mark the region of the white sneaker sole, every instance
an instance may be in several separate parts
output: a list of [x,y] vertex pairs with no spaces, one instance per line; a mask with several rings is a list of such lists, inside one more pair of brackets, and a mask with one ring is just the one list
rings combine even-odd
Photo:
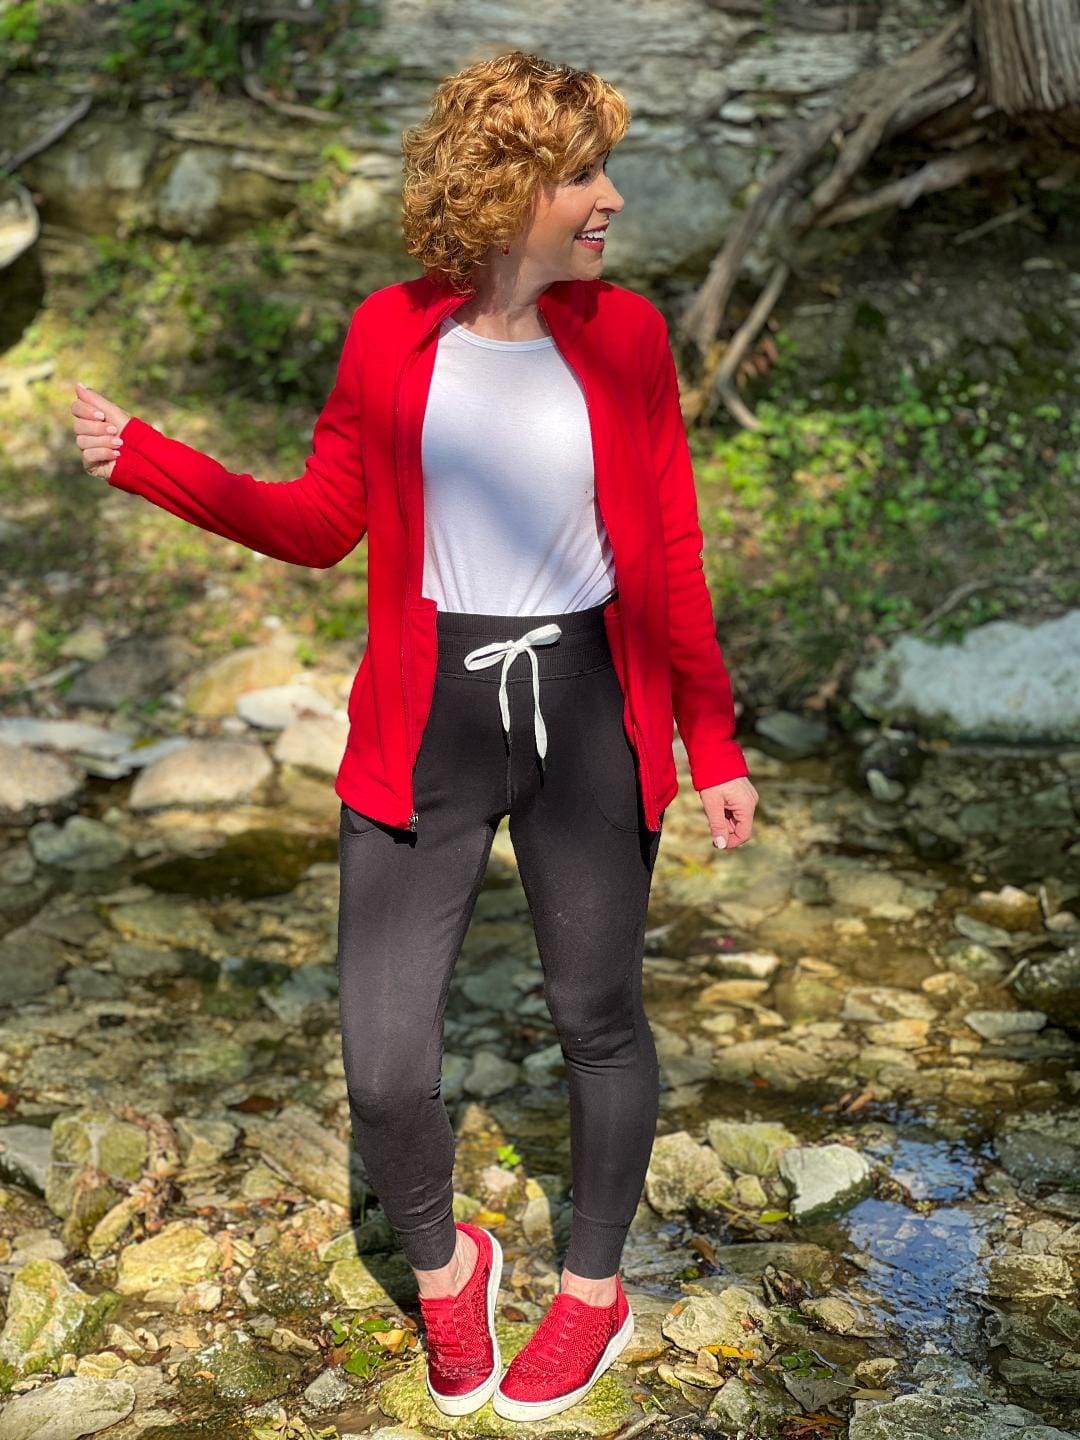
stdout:
[[425,1377],[427,1388],[436,1407],[444,1414],[451,1416],[468,1414],[482,1407],[492,1395],[501,1377],[501,1354],[494,1323],[495,1309],[503,1265],[503,1252],[500,1243],[493,1234],[488,1231],[492,1246],[492,1258],[487,1289],[487,1313],[488,1325],[493,1344],[493,1367],[488,1377],[479,1385],[470,1391],[454,1396],[443,1395],[435,1390],[431,1383],[430,1368],[426,1368]]
[[531,1402],[518,1400],[505,1395],[500,1388],[496,1388],[492,1397],[492,1405],[495,1412],[504,1418],[523,1421],[534,1421],[543,1419],[567,1409],[581,1401],[601,1376],[611,1365],[629,1342],[634,1332],[633,1310],[629,1309],[624,1323],[608,1343],[590,1378],[575,1390],[549,1400]]

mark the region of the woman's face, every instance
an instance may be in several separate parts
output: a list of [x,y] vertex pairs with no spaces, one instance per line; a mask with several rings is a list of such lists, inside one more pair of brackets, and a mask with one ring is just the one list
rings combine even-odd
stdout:
[[526,258],[539,270],[545,283],[555,280],[598,277],[603,270],[604,234],[598,234],[596,240],[581,239],[582,234],[591,230],[600,232],[623,207],[624,201],[606,173],[609,150],[565,182],[543,186],[538,196],[532,222],[522,240],[511,246],[511,256],[517,251],[519,260]]

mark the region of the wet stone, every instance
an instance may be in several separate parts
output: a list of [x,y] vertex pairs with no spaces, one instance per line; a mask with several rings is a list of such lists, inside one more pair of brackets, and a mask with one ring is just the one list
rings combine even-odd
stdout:
[[1076,1440],[1074,1435],[1048,1425],[1035,1413],[1020,1407],[961,1395],[909,1395],[874,1407],[854,1419],[849,1430],[849,1440],[924,1440]]
[[726,1166],[739,1173],[765,1177],[778,1174],[781,1155],[785,1150],[797,1144],[796,1137],[783,1126],[761,1122],[755,1123],[741,1123],[714,1119],[707,1125],[707,1136],[709,1143]]
[[862,1155],[846,1146],[833,1144],[813,1147],[795,1147],[785,1152],[780,1163],[780,1172],[793,1196],[791,1207],[792,1218],[798,1221],[814,1218],[846,1208],[870,1191],[872,1178],[869,1164]]
[[1080,1172],[1080,1108],[1066,1111],[1031,1115],[1019,1115],[1008,1118],[995,1139],[995,1149],[1002,1164],[1009,1173],[1021,1181],[1071,1184]]
[[1016,1300],[1029,1300],[1052,1296],[1068,1299],[1076,1293],[1068,1262],[1061,1257],[1046,1255],[1009,1254],[992,1256],[988,1267],[988,1293],[994,1296]]
[[70,955],[59,942],[46,935],[34,932],[28,926],[9,932],[0,941],[0,1009],[45,994],[57,984],[64,970],[70,962]]
[[684,1130],[656,1138],[653,1147],[645,1183],[645,1193],[649,1203],[658,1213],[671,1216],[681,1215],[692,1202],[704,1206],[726,1199],[732,1191],[732,1180],[714,1150],[697,1142]]
[[209,1389],[223,1400],[245,1405],[278,1397],[290,1390],[302,1367],[296,1358],[266,1348],[243,1331],[235,1330],[192,1354],[180,1367],[179,1375],[183,1383],[199,1389]]
[[730,1286],[715,1295],[692,1295],[674,1306],[662,1324],[662,1333],[679,1348],[696,1354],[703,1346],[714,1345],[734,1346],[762,1357],[769,1348],[769,1337],[773,1327],[769,1312],[757,1297],[745,1289]]

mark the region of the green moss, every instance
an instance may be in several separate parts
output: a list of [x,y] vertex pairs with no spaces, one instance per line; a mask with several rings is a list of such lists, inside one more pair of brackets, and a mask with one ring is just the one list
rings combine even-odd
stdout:
[[[379,1408],[402,1424],[475,1436],[583,1435],[598,1436],[609,1435],[640,1416],[641,1411],[632,1399],[626,1371],[617,1365],[604,1374],[580,1404],[535,1425],[501,1418],[489,1402],[473,1414],[455,1419],[443,1415],[434,1404],[426,1388],[426,1355],[418,1352],[399,1372],[388,1379],[379,1392]],[[535,1331],[534,1325],[506,1322],[497,1316],[496,1327],[503,1364],[507,1364]]]

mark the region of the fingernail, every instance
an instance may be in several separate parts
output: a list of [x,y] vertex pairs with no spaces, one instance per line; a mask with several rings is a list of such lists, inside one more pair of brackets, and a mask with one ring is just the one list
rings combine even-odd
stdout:
[[[117,427],[110,425],[107,428],[107,433],[112,434],[117,434]],[[105,418],[100,416],[99,416],[99,418]]]
[[102,420],[106,418],[104,412],[96,411],[94,413],[95,417]]
[[726,848],[726,840],[722,837],[713,837],[713,844],[714,848]]

